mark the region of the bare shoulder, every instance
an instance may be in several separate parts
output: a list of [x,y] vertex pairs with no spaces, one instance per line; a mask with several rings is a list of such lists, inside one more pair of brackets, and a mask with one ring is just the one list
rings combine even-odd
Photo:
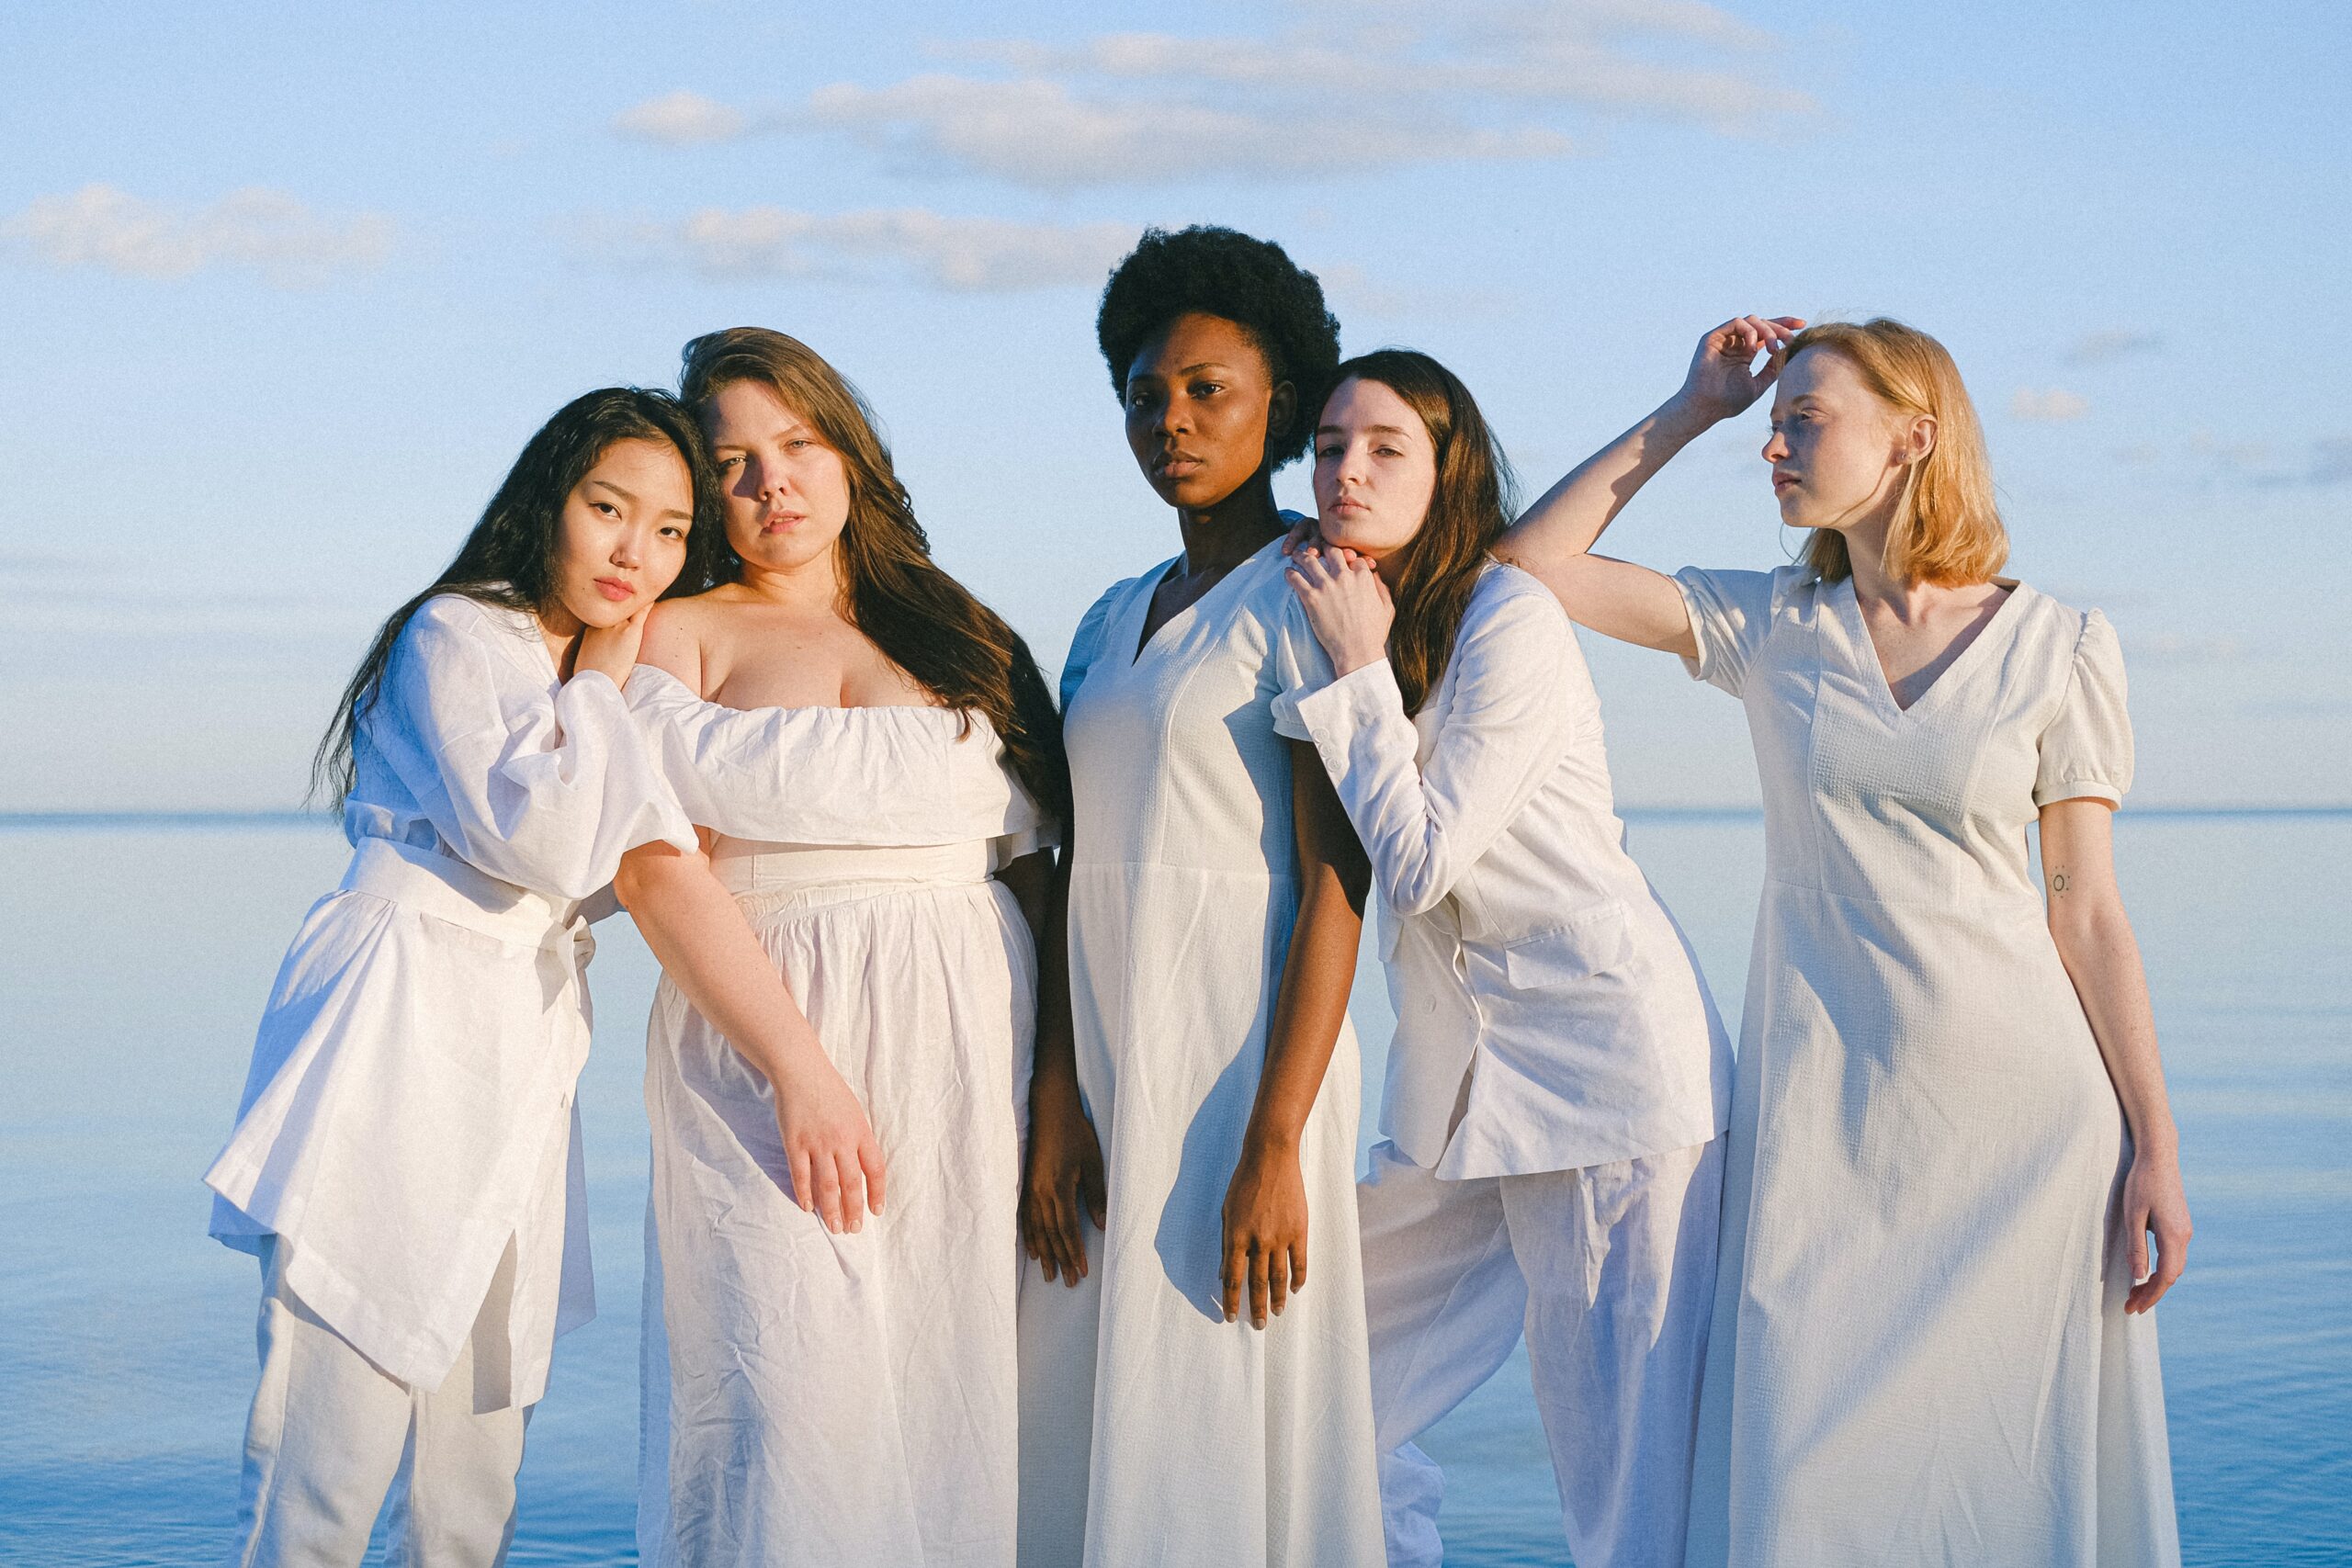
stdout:
[[706,644],[711,626],[710,593],[688,597],[660,602],[650,611],[641,640],[638,661],[662,669],[699,693]]

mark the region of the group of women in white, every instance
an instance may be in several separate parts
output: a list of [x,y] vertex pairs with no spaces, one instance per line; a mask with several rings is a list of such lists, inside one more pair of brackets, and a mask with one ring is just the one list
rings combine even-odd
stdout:
[[[261,1258],[260,1380],[245,1439],[239,1563],[356,1564],[384,1513],[395,1563],[494,1564],[511,1540],[524,1434],[559,1336],[592,1314],[574,1085],[588,1045],[588,922],[624,905],[663,964],[646,1044],[651,1143],[639,1538],[648,1565],[1334,1566],[1437,1563],[1442,1474],[1414,1441],[1525,1344],[1577,1565],[2161,1564],[2178,1561],[2152,1307],[2179,1275],[2189,1228],[2144,981],[2111,869],[2109,819],[2133,769],[2120,652],[2109,623],[2010,581],[1980,429],[1945,350],[1909,327],[1740,317],[1705,334],[1679,392],[1515,517],[1509,467],[1465,386],[1428,355],[1394,349],[1344,360],[1317,283],[1271,243],[1201,227],[1148,233],[1108,281],[1097,330],[1137,466],[1177,518],[1182,553],[1103,593],[1081,621],[1054,697],[1021,637],[937,566],[867,408],[831,365],[780,333],[736,328],[688,344],[679,395],[615,388],[575,400],[532,438],[449,568],[383,625],[321,750],[355,853],[294,940],[268,1003],[232,1136],[210,1171],[215,1235]],[[1626,848],[1575,624],[1668,653],[1746,705],[1766,806],[1767,868],[1736,1062],[1688,942]],[[1618,511],[1687,441],[1770,391],[1772,491],[1804,554],[1781,570],[1657,571],[1591,553]],[[1381,1140],[1357,1179],[1358,1060],[1345,1010],[1371,889],[1395,1014]],[[1311,451],[1316,516],[1277,511],[1272,473]]]

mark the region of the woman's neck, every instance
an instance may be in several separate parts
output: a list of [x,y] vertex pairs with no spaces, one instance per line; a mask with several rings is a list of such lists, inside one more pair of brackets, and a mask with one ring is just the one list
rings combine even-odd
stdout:
[[1184,569],[1188,574],[1224,573],[1247,559],[1284,529],[1273,499],[1270,468],[1261,468],[1245,484],[1223,499],[1204,508],[1178,508],[1178,520],[1184,548]]
[[838,561],[838,544],[810,559],[789,567],[766,567],[745,558],[737,584],[747,595],[777,607],[804,612],[837,612],[841,603],[842,579]]

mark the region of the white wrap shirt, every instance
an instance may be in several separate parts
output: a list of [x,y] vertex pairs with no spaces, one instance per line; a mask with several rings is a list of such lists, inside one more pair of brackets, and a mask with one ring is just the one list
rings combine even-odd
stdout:
[[1613,804],[1598,698],[1568,620],[1555,597],[1527,572],[1496,562],[1478,578],[1439,686],[1411,716],[1385,660],[1335,679],[1300,610],[1286,629],[1307,679],[1274,701],[1277,731],[1314,744],[1367,852],[1382,897],[1381,942],[1397,1025],[1389,1054],[1382,1129],[1410,1159],[1449,1179],[1528,1174],[1626,1160],[1707,1143],[1726,1126],[1731,1082],[1730,1042],[1680,931],[1628,852]]
[[589,1046],[589,1004],[581,970],[593,948],[580,906],[607,886],[625,851],[658,840],[692,852],[697,840],[612,681],[590,671],[564,682],[531,615],[446,593],[425,602],[402,630],[354,739],[355,780],[344,818],[355,855],[339,888],[312,908],[284,962],[259,1032],[234,1131],[204,1179],[215,1192],[211,1234],[243,1251],[277,1235],[288,1284],[329,1325],[389,1374],[419,1387],[437,1387],[467,1339],[509,1244],[515,1251],[504,1402],[526,1406],[542,1394],[554,1337],[594,1315],[573,1091]]

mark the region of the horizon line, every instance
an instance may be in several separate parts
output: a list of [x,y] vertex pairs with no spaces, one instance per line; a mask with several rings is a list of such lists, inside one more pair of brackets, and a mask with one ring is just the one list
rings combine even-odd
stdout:
[[[0,831],[17,829],[71,830],[112,828],[258,829],[339,826],[340,813],[293,809],[194,810],[148,808],[119,810],[0,810]],[[2313,818],[2352,817],[2352,802],[2343,803],[2266,804],[2199,803],[2121,807],[2119,814],[2129,818],[2158,819],[2238,818]],[[1761,805],[1620,805],[1616,815],[1629,821],[1761,820]]]

